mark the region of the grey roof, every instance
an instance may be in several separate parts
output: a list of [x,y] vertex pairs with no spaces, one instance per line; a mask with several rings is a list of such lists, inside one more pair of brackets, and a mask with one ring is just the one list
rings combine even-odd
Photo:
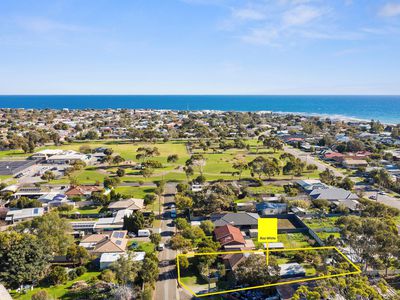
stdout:
[[244,212],[242,213],[229,213],[221,215],[213,215],[211,216],[211,220],[213,221],[215,226],[223,226],[229,224],[235,226],[256,225],[258,224],[258,220],[259,216],[257,213],[248,213]]
[[339,201],[335,201],[334,204],[338,205],[336,206],[343,205],[352,211],[356,211],[360,209],[360,203],[356,200],[343,200]]
[[354,200],[358,199],[358,196],[352,193],[351,192],[341,188],[329,188],[327,189],[319,189],[313,190],[310,194],[310,196],[314,199],[336,200],[341,200],[354,199]]

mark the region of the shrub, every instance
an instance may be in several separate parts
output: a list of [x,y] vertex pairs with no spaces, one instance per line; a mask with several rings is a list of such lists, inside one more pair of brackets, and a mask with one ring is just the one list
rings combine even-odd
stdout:
[[87,269],[83,266],[81,266],[75,269],[75,270],[78,277],[81,276],[87,272]]

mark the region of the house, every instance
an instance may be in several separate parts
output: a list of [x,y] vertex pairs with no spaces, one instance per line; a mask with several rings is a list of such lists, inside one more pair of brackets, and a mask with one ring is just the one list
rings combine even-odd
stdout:
[[232,225],[239,228],[243,230],[254,228],[254,229],[258,227],[258,223],[259,215],[256,213],[241,212],[237,213],[233,213],[219,214],[211,215],[210,219],[214,223],[215,227],[218,227],[226,225]]
[[337,152],[328,152],[324,154],[323,159],[327,160],[328,161],[341,161],[345,156],[344,154]]
[[65,194],[68,198],[77,197],[82,197],[89,198],[92,194],[94,192],[100,192],[104,189],[100,186],[94,185],[80,185],[78,186],[71,186],[70,189],[65,192]]
[[[127,254],[115,253],[102,253],[100,257],[100,270],[103,270],[110,267],[110,265],[116,261],[123,255],[127,256],[125,255]],[[133,252],[133,255],[131,256],[132,260],[137,261],[143,261],[145,257],[146,253],[144,252]]]
[[240,263],[244,261],[252,254],[261,255],[266,255],[262,252],[255,252],[253,253],[246,252],[242,253],[232,253],[226,254],[221,256],[222,259],[226,269],[229,270],[235,270]]
[[113,231],[109,233],[95,234],[84,237],[81,241],[79,245],[87,249],[91,253],[96,255],[100,255],[104,253],[125,253],[126,248],[127,244],[127,231]]
[[306,276],[306,272],[304,268],[304,267],[297,263],[288,263],[286,264],[281,264],[279,265],[280,269],[280,278],[284,279],[300,277],[304,277]]
[[35,161],[25,160],[18,160],[14,161],[9,160],[5,161],[0,161],[0,175],[14,175],[18,173],[23,172],[30,167],[36,163]]
[[362,207],[359,201],[350,199],[346,200],[334,201],[332,202],[337,206],[341,205],[349,209],[350,211],[355,212],[360,211],[360,210]]
[[55,155],[61,155],[64,151],[60,149],[46,149],[37,152],[31,155],[29,158],[35,160],[46,160]]
[[283,203],[278,203],[260,202],[262,203],[257,203],[256,206],[257,213],[260,215],[279,214],[286,212],[287,208],[287,204]]
[[310,192],[315,189],[319,189],[328,188],[328,186],[320,181],[320,180],[313,179],[310,179],[306,180],[300,180],[296,181],[296,184],[302,188],[305,192]]
[[144,199],[143,199],[129,198],[131,199],[126,199],[114,202],[111,203],[108,207],[108,209],[114,212],[121,210],[127,210],[125,209],[134,210],[132,211],[140,210],[144,208]]
[[13,224],[17,222],[24,221],[32,219],[36,217],[43,216],[44,212],[44,208],[24,208],[26,209],[12,210],[8,211],[6,216],[5,221],[10,224]]
[[46,206],[51,207],[58,207],[62,205],[68,205],[75,206],[75,202],[71,201],[69,201],[66,195],[57,193],[50,193],[43,195],[37,199],[41,202]]
[[64,151],[61,153],[53,155],[46,159],[46,163],[53,164],[62,164],[66,165],[73,164],[77,162],[83,162],[88,165],[89,165],[92,160],[93,160],[93,156],[88,154],[84,154],[71,150],[66,150],[68,151]]
[[366,160],[356,159],[349,158],[345,158],[342,162],[343,167],[350,169],[356,169],[360,167],[366,167],[368,166],[368,162]]
[[344,200],[356,200],[360,198],[355,194],[342,188],[330,187],[331,188],[323,189],[318,189],[314,190],[309,194],[311,198],[315,200],[318,199],[323,199],[331,201]]
[[25,186],[18,188],[16,192],[12,195],[16,198],[23,197],[34,198],[38,198],[42,196],[51,192],[50,188],[41,186],[38,187],[34,186]]
[[131,210],[119,210],[114,217],[104,218],[100,218],[96,223],[94,229],[97,232],[102,231],[119,230],[123,228],[123,225],[124,217],[132,215],[133,211]]
[[229,246],[234,246],[238,248],[242,248],[246,245],[245,240],[240,230],[240,229],[228,224],[229,225],[225,225],[218,227],[214,228],[214,233],[216,240],[220,243],[222,247]]

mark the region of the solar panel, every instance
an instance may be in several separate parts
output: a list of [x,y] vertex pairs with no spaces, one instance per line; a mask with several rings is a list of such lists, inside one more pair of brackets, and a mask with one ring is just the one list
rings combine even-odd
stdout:
[[122,241],[121,240],[117,240],[116,243],[117,245],[121,245],[122,243]]
[[38,208],[34,208],[33,213],[34,214],[38,214],[39,210]]

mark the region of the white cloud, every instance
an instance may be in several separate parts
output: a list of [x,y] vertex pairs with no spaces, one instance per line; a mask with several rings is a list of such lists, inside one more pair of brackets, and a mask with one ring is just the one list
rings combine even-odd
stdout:
[[277,29],[271,28],[255,28],[250,30],[250,32],[246,34],[241,36],[241,40],[247,43],[253,44],[264,45],[277,46],[279,45],[275,42],[279,37],[279,32]]
[[315,20],[325,13],[320,9],[311,6],[301,5],[287,11],[283,14],[283,23],[288,26],[297,26],[306,24],[311,22]]
[[232,17],[242,20],[262,20],[266,18],[266,15],[262,12],[259,10],[258,10],[251,8],[246,8],[242,9],[234,9],[232,13]]
[[393,17],[400,16],[400,3],[396,3],[392,2],[394,3],[388,3],[386,4],[380,9],[379,14],[380,16],[385,17]]

